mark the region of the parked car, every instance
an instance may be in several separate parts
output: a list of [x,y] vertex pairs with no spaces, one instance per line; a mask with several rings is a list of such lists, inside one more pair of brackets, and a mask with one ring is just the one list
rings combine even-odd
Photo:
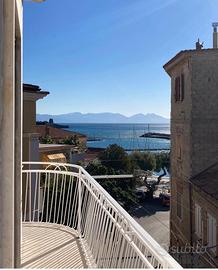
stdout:
[[136,193],[135,193],[137,198],[139,202],[142,202],[146,199],[147,195],[146,197],[146,192],[143,190],[138,189],[137,191],[136,189]]
[[170,193],[160,193],[159,197],[160,201],[163,206],[170,206]]

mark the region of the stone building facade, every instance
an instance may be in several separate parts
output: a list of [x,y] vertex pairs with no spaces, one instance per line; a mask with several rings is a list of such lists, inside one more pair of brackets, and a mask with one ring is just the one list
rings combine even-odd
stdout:
[[[218,49],[199,49],[197,50],[190,50],[182,51],[164,65],[164,68],[171,78],[171,196],[170,235],[170,242],[171,246],[183,246],[194,243],[195,227],[193,223],[193,218],[195,214],[195,208],[192,206],[195,205],[196,191],[191,180],[192,178],[212,165],[218,160]],[[204,192],[198,189],[197,194],[204,197]],[[209,206],[211,203],[209,199],[204,202]]]

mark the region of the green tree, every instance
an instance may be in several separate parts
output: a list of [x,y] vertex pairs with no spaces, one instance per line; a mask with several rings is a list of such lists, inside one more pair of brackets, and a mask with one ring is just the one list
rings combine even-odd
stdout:
[[[91,175],[110,175],[131,173],[132,169],[133,171],[131,161],[128,155],[123,148],[119,146],[114,144],[105,149],[99,156],[99,162],[94,161],[87,166],[86,169]],[[136,200],[135,191],[135,186],[136,184],[135,179],[98,179],[99,182],[112,197],[116,200],[127,210],[129,210]]]
[[79,146],[80,144],[80,142],[78,137],[76,134],[74,135],[73,136],[64,138],[62,142],[64,143],[62,144],[74,145],[75,146]]
[[162,178],[163,177],[166,175],[166,171],[164,167],[163,169],[163,173],[159,176],[158,177],[156,182],[148,182],[147,176],[146,178],[145,176],[144,182],[148,190],[147,193],[149,198],[152,199],[153,199],[153,197],[154,193]]
[[[166,174],[165,168],[169,169],[169,154],[164,152],[158,153],[145,152],[141,152],[135,151],[128,155],[123,148],[115,144],[113,144],[104,150],[99,156],[99,160],[91,163],[85,169],[92,175],[110,175],[130,173],[135,175],[135,177],[131,179],[104,179],[98,180],[101,185],[108,191],[112,197],[116,200],[128,211],[136,201],[136,197],[135,190],[138,183],[146,185],[148,189],[148,194],[150,198],[153,198],[154,191],[156,190],[156,186],[160,183],[161,178]],[[147,181],[148,176],[152,174],[152,171],[159,171],[163,168],[163,174],[159,176],[155,183],[151,183]]]
[[108,170],[106,166],[105,166],[100,163],[93,162],[89,164],[86,168],[86,170],[89,174],[94,175],[106,175],[108,174]]
[[108,147],[101,153],[99,155],[99,159],[103,165],[109,169],[111,169],[112,168],[115,172],[119,174],[131,172],[131,163],[128,155],[123,148],[115,144],[113,144]]
[[[152,199],[155,191],[160,182],[162,178],[162,177],[166,175],[166,168],[169,172],[170,161],[170,157],[169,153],[165,152],[155,153],[144,152],[144,153],[137,152],[133,152],[130,156],[131,159],[134,164],[135,162],[135,169],[141,169],[141,173],[140,170],[139,171],[138,179],[144,179],[144,183],[148,189],[147,193],[150,199]],[[158,172],[162,170],[163,172],[158,178],[156,182],[150,182],[148,181],[148,177],[154,170]],[[137,180],[137,176],[136,174],[136,178]]]
[[149,152],[143,152],[135,151],[131,153],[129,157],[131,161],[131,163],[135,170],[136,169],[140,169],[145,171],[150,170],[148,171],[152,171],[156,169],[156,160],[154,154],[153,154]]
[[115,179],[111,180],[109,179],[107,180],[103,180],[99,181],[99,182],[108,193],[117,201],[127,210],[128,210],[134,205],[137,200],[135,193],[135,187],[134,180],[125,179],[119,180],[121,179]]
[[39,139],[40,143],[45,144],[53,144],[54,142],[54,141],[50,136],[46,136],[44,137],[40,137]]
[[166,152],[160,152],[156,154],[155,153],[156,163],[156,171],[160,171],[162,168],[166,168],[168,172],[170,169],[170,153]]

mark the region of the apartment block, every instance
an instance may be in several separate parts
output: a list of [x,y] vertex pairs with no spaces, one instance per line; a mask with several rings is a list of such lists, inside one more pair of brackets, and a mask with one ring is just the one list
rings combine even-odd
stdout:
[[[199,184],[201,177],[194,181],[198,175],[208,169],[218,161],[218,48],[206,49],[202,49],[198,45],[195,50],[186,50],[179,53],[163,66],[171,78],[171,195],[170,234],[170,243],[172,248],[174,246],[183,247],[188,244],[192,245],[196,244],[196,235],[205,230],[210,230],[211,226],[204,225],[213,222],[212,227],[216,228],[218,220],[217,210],[218,206],[217,197],[212,199],[210,195],[205,196],[205,191],[203,185]],[[217,179],[215,174],[208,174],[207,179],[210,184],[210,189],[215,190],[218,182],[213,179]],[[213,241],[208,239],[200,243],[209,247],[210,244],[217,245],[217,238],[216,229],[214,228]],[[196,227],[195,218],[198,215],[197,221],[202,208],[201,218],[205,217],[206,220],[200,229]],[[217,247],[214,247],[213,252],[215,258],[217,255]],[[216,209],[213,211],[209,211],[213,204]],[[207,237],[211,237],[209,232]],[[183,266],[190,266],[188,261],[188,265]]]

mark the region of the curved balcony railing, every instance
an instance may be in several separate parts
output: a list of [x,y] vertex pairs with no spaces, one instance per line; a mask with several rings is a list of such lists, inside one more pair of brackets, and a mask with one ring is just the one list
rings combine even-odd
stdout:
[[40,222],[60,224],[71,228],[76,231],[83,247],[83,251],[91,263],[92,267],[105,268],[179,268],[181,267],[151,236],[120,206],[82,167],[74,165],[53,163],[27,162],[23,162],[23,222]]

